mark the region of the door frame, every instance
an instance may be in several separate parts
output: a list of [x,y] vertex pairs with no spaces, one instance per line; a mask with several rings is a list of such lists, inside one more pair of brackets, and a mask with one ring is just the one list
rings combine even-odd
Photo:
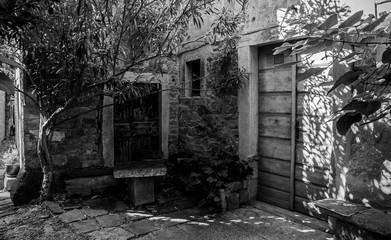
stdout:
[[[163,159],[168,159],[168,149],[169,127],[169,115],[170,99],[169,92],[170,88],[171,76],[167,74],[142,73],[126,72],[122,78],[123,80],[131,82],[137,81],[144,83],[157,83],[161,85],[161,90],[159,94],[159,125],[160,147],[163,154]],[[114,167],[114,99],[108,96],[104,96],[103,103],[104,106],[108,105],[108,107],[104,107],[102,111],[102,141],[104,165],[106,167]]]
[[[239,43],[238,52],[238,61],[239,67],[244,69],[248,72],[248,77],[244,82],[243,86],[239,89],[238,98],[238,103],[239,115],[238,119],[239,137],[239,156],[241,160],[249,161],[254,171],[254,173],[250,180],[250,185],[249,189],[250,195],[250,199],[256,199],[258,194],[258,183],[259,179],[258,174],[258,162],[251,160],[258,156],[258,130],[259,119],[258,100],[259,96],[258,91],[258,80],[259,76],[258,61],[258,48],[270,45],[282,43],[285,41],[281,39],[276,39],[257,43],[244,41]],[[292,143],[296,144],[296,115],[297,103],[296,74],[297,76],[296,63],[292,67],[292,81],[296,82],[292,85],[292,90],[294,89],[295,96],[292,100],[292,110],[295,109],[295,114],[292,113],[292,122],[291,126],[292,130]],[[290,177],[290,197],[289,201],[290,205],[290,210],[294,210],[295,178],[295,166],[292,162],[295,163],[296,153],[295,145],[293,145],[291,151],[291,163],[290,175],[294,177]],[[292,41],[298,41],[308,38],[306,37],[300,36],[289,39]]]

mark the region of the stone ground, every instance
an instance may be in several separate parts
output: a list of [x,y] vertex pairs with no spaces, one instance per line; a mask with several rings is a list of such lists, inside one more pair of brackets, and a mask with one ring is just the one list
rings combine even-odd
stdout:
[[171,240],[222,239],[227,240],[234,239],[289,240],[298,239],[302,240],[311,239],[334,239],[331,235],[323,231],[327,228],[326,223],[309,217],[277,208],[263,203],[257,202],[236,210],[216,215],[207,214],[196,208],[186,208],[191,206],[185,202],[178,202],[161,209],[149,208],[145,210],[137,209],[131,209],[121,201],[108,201],[98,198],[83,201],[82,203],[74,206],[61,206],[55,202],[46,202],[41,205],[31,205],[20,208],[14,208],[10,202],[8,193],[0,193],[0,239],[41,239],[46,240],[53,239],[57,240],[68,239],[84,240],[88,239],[99,240],[125,240],[129,239],[150,240]]

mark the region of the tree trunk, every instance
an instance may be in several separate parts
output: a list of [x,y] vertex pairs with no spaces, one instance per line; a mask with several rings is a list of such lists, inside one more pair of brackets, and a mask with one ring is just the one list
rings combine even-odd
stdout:
[[51,157],[49,149],[49,140],[48,136],[50,136],[50,130],[49,128],[50,124],[50,120],[46,120],[47,118],[41,115],[39,134],[37,148],[38,157],[39,157],[43,174],[42,188],[41,189],[40,198],[40,202],[51,199],[51,186],[53,174],[53,170]]

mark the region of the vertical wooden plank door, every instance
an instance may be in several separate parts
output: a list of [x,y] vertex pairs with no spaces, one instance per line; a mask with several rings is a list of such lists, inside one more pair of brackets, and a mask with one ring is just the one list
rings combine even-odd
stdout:
[[311,85],[315,79],[296,83],[297,71],[296,65],[275,68],[276,65],[296,61],[296,56],[273,55],[273,49],[280,45],[270,45],[258,48],[259,58],[259,125],[258,144],[259,167],[258,199],[271,204],[288,209],[308,213],[307,203],[314,199],[327,197],[329,182],[329,167],[331,159],[331,126],[327,121],[330,111],[330,102],[322,91]]
[[275,66],[292,60],[292,57],[286,57],[283,55],[273,55],[273,49],[278,45],[270,45],[258,49],[259,58],[259,142],[258,153],[260,157],[259,168],[259,173],[258,198],[265,202],[285,208],[291,209],[291,156],[292,128],[291,124],[292,120],[292,105],[295,101],[292,92],[292,66],[275,69]]

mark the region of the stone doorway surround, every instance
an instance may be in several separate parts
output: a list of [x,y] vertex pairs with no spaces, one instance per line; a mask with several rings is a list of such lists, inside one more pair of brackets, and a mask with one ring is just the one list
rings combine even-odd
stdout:
[[[159,120],[160,142],[163,155],[163,159],[168,159],[168,147],[169,125],[169,93],[171,76],[167,74],[141,73],[128,72],[124,74],[123,79],[124,80],[131,82],[137,81],[143,83],[157,83],[161,85],[161,91],[159,94],[159,114],[160,116]],[[103,153],[104,163],[105,167],[114,167],[114,111],[113,100],[111,97],[105,96],[103,102],[104,105],[113,105],[108,107],[103,108],[102,140],[103,149]]]

